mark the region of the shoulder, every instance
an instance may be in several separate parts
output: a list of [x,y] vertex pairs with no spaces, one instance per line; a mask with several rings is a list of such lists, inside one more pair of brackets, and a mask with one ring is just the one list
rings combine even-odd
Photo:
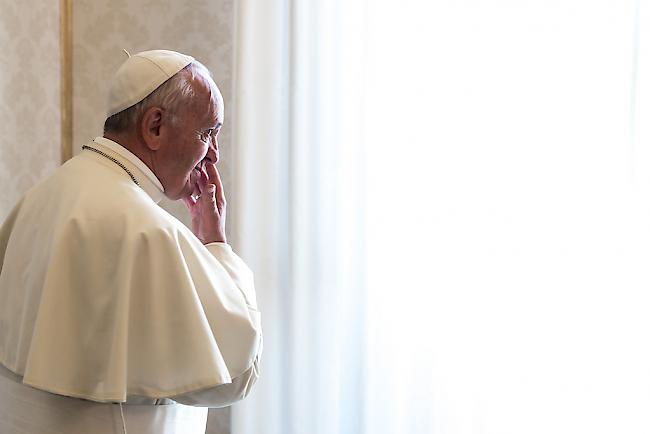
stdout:
[[111,166],[105,166],[96,161],[77,156],[66,163],[51,176],[33,187],[24,197],[20,220],[33,227],[47,227],[50,231],[59,232],[61,236],[73,236],[80,239],[92,239],[104,243],[123,243],[136,242],[149,239],[170,240],[187,237],[192,232],[177,219],[159,206],[139,187],[128,177]]

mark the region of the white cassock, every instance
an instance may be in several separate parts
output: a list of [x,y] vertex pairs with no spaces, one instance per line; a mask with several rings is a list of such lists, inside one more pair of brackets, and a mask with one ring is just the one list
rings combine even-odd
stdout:
[[0,434],[123,433],[122,408],[127,432],[143,434],[204,434],[208,407],[224,407],[247,396],[258,375],[258,364],[263,342],[251,271],[226,243],[213,243],[203,246],[190,230],[156,204],[164,196],[160,182],[144,163],[120,145],[102,137],[88,144],[124,165],[140,183],[140,188],[115,161],[86,149],[59,168],[52,176],[29,190],[10,214],[0,232]]

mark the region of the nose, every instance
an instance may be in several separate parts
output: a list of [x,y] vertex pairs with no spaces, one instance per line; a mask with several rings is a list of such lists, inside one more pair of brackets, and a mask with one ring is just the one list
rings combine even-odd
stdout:
[[211,141],[208,150],[204,159],[208,161],[209,163],[213,164],[217,164],[219,160],[219,148],[218,141],[217,137],[214,137]]

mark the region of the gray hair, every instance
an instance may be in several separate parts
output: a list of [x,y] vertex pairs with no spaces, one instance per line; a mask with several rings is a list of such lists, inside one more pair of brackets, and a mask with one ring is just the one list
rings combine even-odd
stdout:
[[194,61],[188,65],[165,82],[141,101],[111,116],[105,120],[104,127],[104,133],[120,133],[125,132],[136,126],[138,121],[149,108],[154,107],[160,107],[166,109],[171,117],[171,121],[175,122],[176,118],[174,115],[178,113],[179,108],[188,104],[195,95],[194,90],[191,85],[192,80],[198,75],[202,75],[207,78],[211,77],[209,70],[202,64],[198,61]]

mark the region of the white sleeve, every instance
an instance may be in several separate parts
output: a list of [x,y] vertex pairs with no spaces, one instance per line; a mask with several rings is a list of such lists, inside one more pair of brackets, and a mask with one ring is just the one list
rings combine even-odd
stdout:
[[[232,382],[192,392],[170,397],[173,400],[182,404],[201,407],[225,407],[245,398],[251,391],[252,387],[259,377],[259,361],[262,350],[262,337],[260,332],[260,338],[257,356],[252,365],[243,373],[237,377],[232,378]],[[229,245],[225,243],[211,243],[205,246],[225,269],[237,286],[242,292],[250,311],[258,315],[253,278],[253,274],[245,263],[234,253]]]
[[171,397],[169,398],[182,404],[199,407],[225,407],[243,399],[250,393],[252,387],[259,377],[259,354],[253,365],[248,370],[238,377],[232,379],[232,383],[225,384],[197,391]]
[[257,310],[257,304],[255,294],[253,274],[243,260],[233,252],[229,244],[218,242],[205,245],[208,250],[223,266],[235,284],[242,292],[249,308]]

